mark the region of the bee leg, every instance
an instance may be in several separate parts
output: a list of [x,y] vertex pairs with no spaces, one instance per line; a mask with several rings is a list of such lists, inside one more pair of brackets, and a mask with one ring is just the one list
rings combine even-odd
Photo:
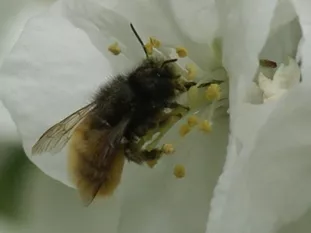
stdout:
[[[133,135],[141,136],[141,139],[137,142],[130,139],[124,146],[124,154],[127,159],[136,163],[140,164],[146,161],[154,160],[159,159],[162,153],[162,149],[156,148],[158,143],[172,126],[186,114],[189,110],[189,108],[184,106],[177,103],[171,103],[170,107],[172,107],[172,111],[167,113],[163,112],[158,116],[156,122],[155,122],[141,126],[136,130]],[[153,141],[147,145],[145,150],[141,149],[146,142],[150,141],[151,140]],[[153,136],[158,133],[156,139],[152,140]]]
[[180,104],[176,102],[170,102],[168,103],[167,103],[166,107],[171,109],[182,108],[188,111],[190,110],[190,108],[181,104]]
[[[140,143],[141,147],[145,142],[149,142],[151,140],[153,141],[146,146],[146,150],[147,152],[152,150],[156,148],[159,142],[163,137],[171,128],[177,121],[179,121],[188,111],[187,107],[185,110],[184,106],[179,106],[177,107],[172,109],[172,111],[168,113],[163,112],[161,116],[158,117],[157,122],[157,127],[149,131],[148,132],[142,139]],[[153,137],[157,132],[157,136],[154,140]]]
[[134,134],[135,135],[139,137],[141,137],[145,136],[150,129],[153,129],[157,127],[157,123],[153,122],[149,122],[145,124],[140,126],[139,127],[135,129]]
[[195,82],[186,82],[183,84],[185,88],[187,91],[193,86],[197,85],[197,83]]
[[219,84],[223,83],[223,81],[213,80],[213,81],[200,84],[198,87],[199,88],[206,87],[212,84]]
[[162,150],[158,149],[144,150],[140,150],[138,146],[133,144],[129,144],[125,145],[125,149],[124,154],[126,158],[130,161],[134,162],[138,164],[142,164],[144,162],[157,159],[160,158],[161,154],[162,154]]
[[[191,81],[187,81],[182,83],[176,84],[176,85],[175,89],[181,92],[185,92],[189,90],[192,86],[196,86],[198,84],[195,82]],[[218,80],[214,80],[209,82],[203,83],[198,85],[198,88],[206,87],[212,84],[220,84],[224,82],[219,80]]]

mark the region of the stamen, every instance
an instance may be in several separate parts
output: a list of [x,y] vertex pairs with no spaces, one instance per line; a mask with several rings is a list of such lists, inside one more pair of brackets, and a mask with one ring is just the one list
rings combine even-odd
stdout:
[[148,55],[152,55],[153,51],[153,45],[149,42],[143,46],[145,47],[145,48]]
[[199,98],[199,94],[197,86],[192,86],[188,91],[187,93],[188,97],[189,107],[191,108],[195,108],[197,106]]
[[183,178],[185,175],[185,167],[183,165],[179,164],[175,166],[174,169],[174,174],[176,178]]
[[114,43],[108,47],[108,49],[111,53],[115,55],[119,55],[121,53],[121,49],[118,44],[118,42],[116,42]]
[[187,71],[187,78],[188,80],[192,80],[196,77],[197,73],[197,72],[196,68],[194,64],[187,64],[185,68]]
[[209,85],[206,91],[206,98],[211,101],[219,100],[220,99],[221,91],[220,86],[217,84],[213,84]]
[[157,39],[154,37],[150,37],[149,39],[149,43],[155,48],[159,48],[161,46],[161,42]]
[[183,58],[187,56],[188,54],[187,50],[185,49],[187,48],[181,47],[177,47],[175,48],[176,52],[180,58]]
[[172,154],[175,150],[172,144],[164,144],[162,149],[163,153],[168,154]]
[[189,133],[191,129],[189,126],[190,125],[185,124],[181,126],[179,132],[180,136],[182,136],[182,137]]
[[192,127],[198,124],[198,117],[194,115],[192,117],[191,115],[188,119],[188,121],[187,121],[189,126]]
[[211,132],[212,129],[211,124],[208,120],[205,120],[201,122],[199,127],[200,127],[201,130],[208,133]]

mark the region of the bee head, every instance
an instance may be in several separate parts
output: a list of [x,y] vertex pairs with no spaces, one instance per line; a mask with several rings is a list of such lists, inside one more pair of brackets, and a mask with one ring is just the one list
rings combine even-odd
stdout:
[[175,88],[174,83],[174,72],[172,68],[168,65],[162,65],[165,63],[155,61],[151,59],[146,59],[141,66],[140,66],[129,75],[129,82],[131,86],[135,93],[145,98],[152,99],[150,100],[166,99],[174,96],[174,92]]

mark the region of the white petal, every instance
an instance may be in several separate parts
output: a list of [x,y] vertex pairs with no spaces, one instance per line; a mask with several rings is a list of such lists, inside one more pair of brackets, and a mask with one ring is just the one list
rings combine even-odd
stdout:
[[272,80],[268,78],[262,73],[260,73],[258,77],[258,84],[261,90],[263,90],[264,95],[267,99],[268,98],[274,95],[277,90],[275,86],[273,84]]
[[273,78],[273,82],[278,88],[285,89],[289,89],[293,87],[299,83],[301,74],[300,69],[300,68],[295,60],[289,57],[288,58],[288,64],[284,64],[283,62],[277,70]]
[[46,9],[54,0],[11,0],[9,1],[0,1],[0,35],[1,35],[0,40],[0,64],[5,56],[7,55],[18,38],[26,21],[31,17]]
[[226,0],[220,0],[216,2],[218,8],[220,20],[221,34],[223,38],[223,63],[229,74],[230,80],[230,111],[234,118],[236,111],[233,109],[236,104],[242,101],[245,96],[247,88],[251,85],[253,79],[258,65],[258,56],[269,34],[271,21],[273,16],[274,10],[277,4],[278,0],[240,0],[236,1]]
[[297,17],[297,15],[292,3],[291,0],[280,0],[275,10],[274,20],[272,21],[271,28],[272,30],[287,24],[295,18]]
[[255,142],[242,150],[240,155],[235,162],[236,166],[231,171],[231,180],[230,187],[227,191],[228,195],[221,211],[222,215],[218,216],[221,220],[221,224],[215,225],[211,224],[210,232],[235,233],[241,232],[264,233],[269,233],[276,232],[284,224],[296,219],[306,212],[311,205],[310,199],[311,191],[310,181],[311,177],[310,166],[311,166],[310,159],[311,139],[310,135],[311,129],[310,119],[311,115],[311,110],[309,102],[310,96],[310,85],[302,85],[289,92],[286,98],[281,99],[278,105],[270,116],[267,122],[260,130]]
[[[221,33],[224,39],[223,44],[223,59],[224,65],[229,74],[230,86],[230,108],[231,120],[230,124],[232,133],[229,148],[224,172],[216,188],[215,196],[211,205],[211,210],[207,227],[207,233],[214,233],[238,232],[240,221],[245,221],[238,216],[231,215],[227,220],[223,218],[229,208],[228,201],[231,197],[231,193],[228,189],[231,185],[232,180],[235,174],[243,164],[238,160],[239,153],[245,150],[245,146],[252,148],[257,133],[255,129],[260,129],[275,106],[275,103],[270,103],[261,110],[257,106],[247,115],[243,114],[250,110],[242,103],[245,99],[249,87],[253,86],[253,81],[258,65],[258,58],[268,36],[270,31],[270,24],[273,18],[274,10],[278,1],[262,0],[243,1],[245,0],[235,1],[217,1],[220,18]],[[240,128],[243,121],[246,123],[251,119],[250,125]],[[246,228],[252,225],[243,222]],[[261,116],[263,117],[256,117],[256,113]],[[218,192],[223,194],[219,196]]]
[[[94,90],[96,90],[99,84],[105,81],[111,70],[108,62],[93,46],[84,32],[74,27],[65,19],[46,15],[34,18],[28,22],[20,38],[9,57],[5,61],[0,72],[0,92],[3,96],[3,101],[16,124],[23,141],[24,148],[28,156],[30,156],[31,147],[45,130],[79,108],[87,104]],[[66,157],[65,152],[54,156],[49,154],[37,157],[30,157],[30,159],[42,169],[46,173],[56,179],[68,184],[66,169]]]
[[[148,168],[130,164],[126,168],[123,174],[123,183],[121,188],[126,190],[123,194],[123,200],[121,208],[121,215],[118,233],[152,232],[175,233],[204,232],[205,228],[205,223],[209,210],[209,202],[213,194],[213,189],[222,170],[227,141],[228,123],[228,118],[224,117],[216,120],[213,125],[213,131],[208,135],[197,131],[196,126],[191,133],[183,138],[176,140],[176,136],[179,127],[172,129],[167,139],[163,139],[163,143],[174,143],[176,141],[176,152],[172,155],[168,155],[162,158],[159,162],[152,170]],[[186,173],[185,177],[179,180],[173,176],[173,167],[179,163],[183,164],[186,169]],[[168,139],[174,139],[173,142]]]
[[148,36],[154,36],[159,39],[166,43],[175,44],[181,41],[180,35],[183,35],[179,31],[171,17],[171,10],[169,6],[169,2],[162,1],[158,0],[152,1],[148,1],[134,0],[130,2],[126,0],[119,0],[118,4],[115,8],[116,11],[124,16],[134,24],[141,35],[143,40],[146,41],[148,38]]
[[[117,12],[132,22],[136,27],[143,40],[146,41],[149,36],[154,36],[164,43],[173,47],[182,46],[186,47],[188,51],[188,56],[198,65],[205,68],[215,68],[215,66],[219,65],[219,62],[215,60],[213,52],[209,46],[207,41],[205,43],[198,43],[192,40],[188,37],[188,33],[183,33],[188,29],[183,28],[183,24],[179,24],[178,19],[178,15],[174,15],[181,7],[186,7],[181,4],[179,8],[175,9],[175,5],[170,1],[165,1],[159,0],[151,1],[131,0],[133,1],[120,0],[118,5],[114,8]],[[195,18],[193,21],[193,28],[197,30],[199,35],[205,35],[202,30],[201,25],[199,25],[201,18]],[[194,7],[201,6],[202,2],[197,1],[194,5]],[[209,34],[213,37],[214,35]],[[189,16],[193,14],[189,14]]]
[[[109,59],[116,73],[117,72],[123,71],[134,65],[143,58],[145,57],[142,49],[136,38],[131,30],[129,21],[121,15],[114,11],[109,9],[110,5],[105,6],[105,2],[95,0],[66,0],[63,4],[63,10],[66,16],[73,24],[86,32],[94,45],[103,55]],[[121,45],[122,49],[121,56],[112,55],[108,50],[108,46],[117,41]]]
[[[284,24],[276,29],[271,31],[269,37],[266,42],[265,45],[260,54],[260,58],[272,60],[278,63],[282,63],[287,60],[288,56],[295,57],[297,50],[297,46],[301,38],[302,34],[298,18],[286,24]],[[275,15],[274,19],[277,17]]]
[[214,0],[198,0],[194,1],[180,0],[171,0],[171,8],[176,22],[178,23],[180,30],[195,42],[204,44],[207,43],[212,43],[216,35],[218,28],[218,18],[217,11]]
[[311,79],[309,78],[309,74],[311,74],[311,18],[308,10],[311,6],[311,2],[310,2],[306,0],[292,0],[292,1],[295,6],[299,19],[304,37],[300,45],[301,49],[301,53],[300,55],[302,59],[302,68],[301,66],[302,77],[303,81],[309,83],[311,82]]

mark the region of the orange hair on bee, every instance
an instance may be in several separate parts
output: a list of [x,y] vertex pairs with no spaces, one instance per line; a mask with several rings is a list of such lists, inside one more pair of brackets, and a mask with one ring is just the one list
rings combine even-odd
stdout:
[[70,177],[78,189],[83,202],[88,206],[96,196],[111,196],[119,184],[121,179],[125,159],[122,149],[117,150],[104,161],[98,155],[102,149],[102,145],[105,145],[105,139],[108,131],[103,130],[90,130],[90,118],[86,117],[76,128],[72,136],[69,146],[68,168]]

